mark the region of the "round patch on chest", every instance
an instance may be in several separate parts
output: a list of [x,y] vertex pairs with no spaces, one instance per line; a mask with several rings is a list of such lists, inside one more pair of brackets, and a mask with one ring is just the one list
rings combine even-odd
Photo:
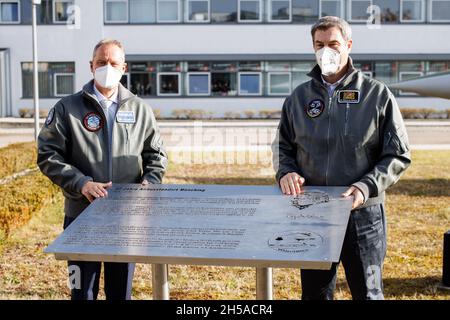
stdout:
[[103,126],[103,121],[102,117],[98,114],[94,112],[91,112],[86,115],[83,120],[84,127],[89,131],[94,132],[99,131]]

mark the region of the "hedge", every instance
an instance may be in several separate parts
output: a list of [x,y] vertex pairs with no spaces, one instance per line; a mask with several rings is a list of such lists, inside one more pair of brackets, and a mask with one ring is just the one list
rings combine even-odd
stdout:
[[49,179],[39,172],[36,172],[19,178],[7,184],[0,185],[0,230],[7,238],[11,231],[24,225],[30,220],[32,216],[44,206],[46,202],[53,198],[61,190],[49,180]]
[[26,169],[31,169],[36,167],[37,149],[34,142],[29,143],[19,143],[10,145],[6,147],[0,149],[0,180],[6,177],[22,171]]

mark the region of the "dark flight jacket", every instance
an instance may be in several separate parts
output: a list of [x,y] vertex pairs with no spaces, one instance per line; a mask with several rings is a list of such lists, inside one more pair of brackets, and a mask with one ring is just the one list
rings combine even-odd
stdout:
[[383,202],[386,189],[397,182],[411,162],[410,150],[406,130],[399,108],[393,95],[385,84],[368,77],[353,67],[352,59],[349,58],[347,75],[336,88],[331,97],[322,81],[320,68],[317,64],[309,74],[312,79],[298,86],[284,102],[276,139],[272,145],[277,182],[289,172],[296,172],[305,178],[306,185],[329,186],[355,186],[364,193],[365,201],[364,207]]
[[88,200],[81,194],[81,189],[87,181],[122,183],[139,183],[146,178],[150,183],[157,184],[161,182],[167,166],[167,157],[153,111],[144,101],[119,84],[119,103],[113,128],[112,151],[109,146],[108,124],[103,111],[95,95],[92,81],[83,87],[82,91],[62,99],[51,110],[44,126],[40,132],[38,140],[38,156],[37,163],[41,171],[54,183],[62,188],[65,199],[65,215],[71,217],[77,217],[89,204]]

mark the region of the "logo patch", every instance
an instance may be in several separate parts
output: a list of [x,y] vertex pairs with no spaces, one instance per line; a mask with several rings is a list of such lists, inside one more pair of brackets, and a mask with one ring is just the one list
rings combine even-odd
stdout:
[[359,103],[360,99],[360,91],[356,90],[340,90],[338,96],[338,102],[341,103],[352,103],[354,104]]
[[324,102],[323,101],[319,99],[315,99],[308,103],[308,104],[306,107],[306,112],[310,118],[315,118],[321,115],[325,108]]
[[90,112],[92,113],[89,113],[84,117],[83,122],[85,128],[90,131],[93,132],[99,131],[103,126],[103,120],[100,115],[94,112]]
[[55,113],[55,109],[53,107],[49,112],[45,122],[46,125],[48,126],[53,122]]
[[117,114],[116,119],[118,123],[124,123],[133,124],[136,122],[135,117],[134,111],[118,111]]

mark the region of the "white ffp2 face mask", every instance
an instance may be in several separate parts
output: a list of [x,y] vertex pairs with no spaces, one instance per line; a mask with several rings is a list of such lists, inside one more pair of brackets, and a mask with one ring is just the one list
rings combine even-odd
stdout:
[[338,71],[340,64],[341,56],[340,52],[339,52],[328,47],[323,47],[323,48],[317,51],[316,54],[316,59],[321,69],[322,74],[326,76],[329,76],[334,74]]
[[123,75],[123,73],[119,70],[115,68],[108,64],[108,65],[95,69],[94,76],[94,77],[98,84],[104,88],[108,89],[112,89],[116,87],[120,81]]

